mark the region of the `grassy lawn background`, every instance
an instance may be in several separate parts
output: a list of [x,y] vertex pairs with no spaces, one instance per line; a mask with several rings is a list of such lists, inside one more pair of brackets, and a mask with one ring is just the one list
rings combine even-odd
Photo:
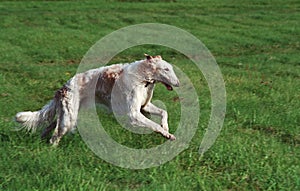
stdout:
[[[227,0],[199,1],[176,1],[6,1],[0,1],[0,149],[0,190],[300,190],[300,65],[299,61],[300,5],[298,1],[289,0],[285,1],[232,1]],[[200,158],[198,148],[206,128],[210,113],[210,93],[205,80],[200,72],[182,55],[164,47],[154,46],[143,46],[130,49],[114,58],[113,62],[128,62],[142,58],[143,53],[160,54],[187,74],[197,89],[201,113],[199,127],[188,148],[172,160],[158,167],[142,170],[134,170],[117,167],[97,157],[85,144],[78,133],[64,137],[59,148],[53,148],[39,138],[39,134],[29,134],[13,131],[13,116],[19,111],[39,109],[53,97],[54,92],[75,74],[80,61],[89,48],[102,37],[122,27],[146,22],[155,22],[173,25],[191,33],[203,42],[213,54],[221,69],[226,84],[227,96],[227,112],[223,129],[214,146]],[[120,128],[112,115],[99,112],[100,118],[107,130],[118,142],[130,146],[150,147],[165,142],[158,134],[142,135],[131,134]],[[166,91],[164,87],[157,85],[154,98],[164,101],[170,116],[170,131],[174,133],[179,116],[175,111],[179,104],[170,99],[177,95]]]

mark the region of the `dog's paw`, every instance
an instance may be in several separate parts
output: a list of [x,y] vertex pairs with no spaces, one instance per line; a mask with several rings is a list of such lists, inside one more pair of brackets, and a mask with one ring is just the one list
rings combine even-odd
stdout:
[[57,136],[52,136],[52,137],[49,142],[53,147],[57,147],[59,143],[59,140]]
[[168,133],[170,132],[162,131],[161,134],[166,138],[170,140],[176,140],[176,137],[172,134]]
[[176,140],[176,138],[173,134],[169,134],[167,138],[171,140],[171,141]]

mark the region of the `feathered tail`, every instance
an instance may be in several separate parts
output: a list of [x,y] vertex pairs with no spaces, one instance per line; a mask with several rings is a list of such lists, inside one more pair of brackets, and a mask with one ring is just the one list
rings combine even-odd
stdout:
[[41,109],[42,110],[32,112],[30,111],[26,111],[17,113],[15,117],[15,121],[22,125],[22,127],[28,130],[28,131],[35,132],[38,127],[42,127],[45,125],[50,123],[54,120],[56,112],[56,106],[55,99],[51,101]]

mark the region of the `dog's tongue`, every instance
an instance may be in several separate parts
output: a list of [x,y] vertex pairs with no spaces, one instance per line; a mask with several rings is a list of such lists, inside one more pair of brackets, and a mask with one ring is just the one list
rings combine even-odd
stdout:
[[165,87],[166,85],[167,90],[172,91],[173,90],[172,86],[169,85],[164,83]]

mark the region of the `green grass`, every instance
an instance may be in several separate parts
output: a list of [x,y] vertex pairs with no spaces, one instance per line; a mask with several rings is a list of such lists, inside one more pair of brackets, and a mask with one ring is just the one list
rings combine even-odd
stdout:
[[[174,1],[54,1],[0,1],[0,119],[0,190],[300,190],[300,58],[299,54],[300,48],[299,36],[300,32],[300,3],[294,0],[252,1],[215,0],[211,1]],[[134,170],[117,167],[97,157],[82,140],[79,134],[65,136],[58,148],[53,148],[44,141],[40,140],[39,134],[26,134],[20,131],[13,131],[13,116],[19,111],[39,109],[51,99],[55,91],[75,74],[82,57],[93,44],[102,37],[122,27],[147,22],[157,22],[173,25],[192,33],[206,45],[215,57],[223,74],[227,92],[227,109],[225,122],[221,133],[213,147],[200,158],[198,148],[206,128],[210,113],[210,93],[205,80],[202,75],[184,56],[172,50],[157,46],[144,46],[128,50],[114,58],[113,62],[126,62],[141,58],[144,52],[159,54],[179,67],[187,74],[197,88],[201,112],[199,127],[188,148],[172,160],[160,166],[143,170]],[[136,135],[120,128],[112,115],[99,112],[108,132],[119,142],[131,147],[146,148],[165,142],[158,134],[145,135]],[[178,115],[174,109],[179,104],[162,96],[168,94],[172,99],[177,95],[166,91],[164,87],[158,85],[155,94],[155,99],[163,100],[169,111],[171,132],[175,132],[178,121]]]

